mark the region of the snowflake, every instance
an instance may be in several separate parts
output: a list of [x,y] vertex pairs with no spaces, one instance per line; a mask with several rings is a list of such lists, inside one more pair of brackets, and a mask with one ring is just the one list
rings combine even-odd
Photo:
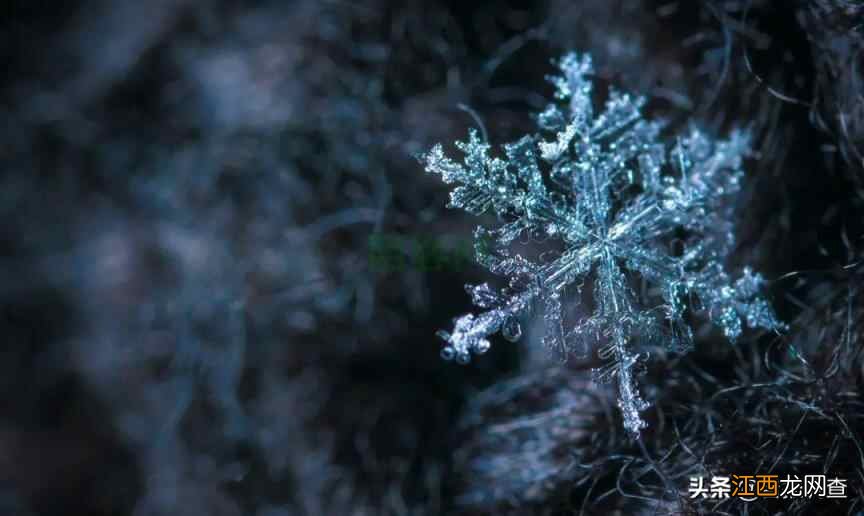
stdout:
[[[735,281],[722,265],[735,242],[731,220],[735,194],[740,189],[742,157],[749,151],[749,135],[735,130],[727,140],[714,141],[695,129],[666,146],[659,138],[663,124],[642,118],[643,98],[611,90],[602,113],[593,113],[590,57],[570,53],[558,62],[561,75],[552,78],[556,100],[536,117],[540,132],[504,146],[505,159],[489,156],[490,145],[471,130],[468,141],[456,143],[465,156],[463,165],[449,159],[438,144],[423,156],[426,170],[457,186],[451,192],[449,205],[477,215],[492,211],[502,224],[493,230],[480,226],[475,230],[475,259],[493,273],[510,279],[506,288],[496,291],[487,284],[465,287],[481,313],[457,317],[452,333],[438,332],[447,342],[441,355],[464,363],[490,348],[489,336],[497,332],[513,342],[521,336],[519,318],[534,305],[541,307],[546,328],[543,339],[546,346],[582,356],[595,349],[605,365],[594,371],[596,380],[616,379],[625,428],[636,435],[645,425],[639,413],[649,405],[639,395],[635,378],[648,353],[634,351],[636,344],[661,343],[681,353],[693,346],[688,312],[704,312],[732,342],[742,333],[742,318],[748,327],[779,331],[785,327],[759,293],[762,277],[746,267]],[[565,326],[561,297],[575,291],[577,301],[588,287],[593,291],[593,304],[582,319]],[[528,245],[522,255],[512,249],[527,240],[557,246],[532,256]]]

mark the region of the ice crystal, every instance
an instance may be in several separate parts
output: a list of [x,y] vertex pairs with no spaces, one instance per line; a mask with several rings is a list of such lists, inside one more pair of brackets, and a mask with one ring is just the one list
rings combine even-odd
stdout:
[[[642,118],[643,98],[612,90],[601,113],[594,114],[590,57],[570,53],[557,63],[561,74],[552,78],[556,100],[536,117],[540,132],[504,146],[504,158],[490,156],[490,145],[471,130],[468,141],[455,144],[465,154],[463,164],[448,158],[439,144],[423,156],[426,169],[453,185],[449,205],[477,215],[492,211],[502,224],[494,229],[478,227],[475,232],[475,259],[493,273],[510,279],[508,286],[497,292],[487,284],[465,287],[481,313],[458,316],[453,332],[439,331],[447,343],[441,355],[464,363],[490,348],[490,335],[499,332],[512,341],[521,337],[519,318],[533,306],[543,310],[546,346],[583,356],[594,349],[606,365],[595,371],[597,380],[616,379],[625,428],[635,434],[646,425],[638,413],[649,405],[641,398],[634,377],[647,356],[635,350],[639,344],[661,342],[680,353],[692,346],[691,311],[704,312],[733,342],[742,332],[742,319],[748,327],[780,330],[783,326],[759,292],[763,277],[747,268],[734,280],[723,264],[733,244],[732,209],[740,184],[742,159],[750,148],[747,131],[733,131],[727,140],[713,140],[695,128],[666,145],[660,138],[662,123]],[[566,293],[579,300],[585,284],[593,291],[593,304],[582,319],[565,325],[562,303]],[[521,255],[512,248],[538,237],[561,246],[532,256],[528,247]]]

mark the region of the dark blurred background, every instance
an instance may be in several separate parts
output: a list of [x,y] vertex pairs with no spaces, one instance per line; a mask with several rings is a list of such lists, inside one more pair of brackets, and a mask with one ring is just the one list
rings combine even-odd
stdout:
[[[0,52],[6,73],[0,87],[0,221],[0,515],[87,515],[552,514],[671,513],[684,510],[667,488],[669,479],[686,496],[688,466],[713,464],[726,473],[747,473],[776,459],[789,474],[823,466],[850,479],[850,499],[825,511],[861,509],[858,384],[861,374],[857,321],[864,311],[854,293],[860,284],[864,124],[862,3],[847,1],[576,1],[506,2],[348,1],[94,0],[43,4],[12,1],[1,8]],[[551,60],[570,49],[593,54],[599,83],[646,95],[649,115],[668,118],[672,130],[696,123],[715,134],[750,126],[757,138],[741,209],[737,260],[765,272],[777,310],[793,327],[782,341],[759,335],[731,351],[707,341],[693,359],[664,358],[647,373],[645,393],[655,404],[646,450],[668,467],[664,485],[643,453],[624,437],[606,387],[587,384],[584,368],[544,352],[530,328],[520,344],[501,343],[467,367],[441,361],[435,331],[471,307],[462,284],[483,281],[485,271],[465,260],[443,265],[423,261],[430,249],[451,257],[468,240],[477,221],[445,207],[446,188],[424,172],[415,156],[440,141],[448,146],[482,123],[493,142],[507,142],[534,130],[532,115],[551,97]],[[716,393],[731,386],[743,390],[739,405],[717,406]],[[736,514],[745,509],[733,502],[722,509]],[[841,360],[843,374],[826,375]],[[771,394],[751,386],[773,383]]]

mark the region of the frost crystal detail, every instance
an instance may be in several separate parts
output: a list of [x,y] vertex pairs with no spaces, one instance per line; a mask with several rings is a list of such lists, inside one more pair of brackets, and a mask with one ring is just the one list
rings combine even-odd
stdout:
[[[504,146],[504,158],[489,156],[490,146],[471,130],[468,141],[455,144],[465,154],[463,164],[449,159],[438,144],[423,156],[426,170],[455,185],[448,205],[478,215],[491,211],[502,224],[494,230],[479,226],[475,232],[475,259],[493,273],[508,278],[508,286],[498,292],[486,284],[465,287],[481,312],[457,317],[452,333],[438,332],[447,341],[441,356],[463,362],[490,348],[489,336],[499,331],[511,341],[520,338],[519,318],[533,306],[543,311],[546,329],[543,343],[552,348],[583,356],[595,349],[606,365],[595,372],[598,380],[616,379],[625,428],[636,435],[645,425],[639,413],[649,405],[639,395],[635,377],[647,354],[634,351],[639,343],[661,343],[681,353],[693,346],[688,311],[703,312],[733,341],[742,333],[742,325],[778,331],[784,327],[759,293],[762,277],[747,268],[734,280],[722,265],[734,242],[732,212],[742,175],[741,162],[749,147],[749,134],[735,130],[727,140],[713,140],[694,129],[667,146],[659,138],[662,124],[641,118],[644,99],[611,90],[602,113],[593,113],[590,57],[568,54],[558,63],[561,75],[552,78],[556,101],[536,117],[540,132]],[[593,301],[583,318],[565,326],[562,304],[566,293],[580,301],[583,288],[593,290]],[[558,246],[532,256],[528,246],[522,255],[512,249],[527,239]]]

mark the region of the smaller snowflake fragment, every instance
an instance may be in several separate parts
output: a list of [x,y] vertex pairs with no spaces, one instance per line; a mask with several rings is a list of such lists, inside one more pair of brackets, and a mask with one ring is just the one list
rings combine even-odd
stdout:
[[[714,141],[694,128],[669,146],[659,139],[662,124],[641,118],[644,99],[612,90],[603,110],[596,115],[593,110],[590,57],[568,54],[559,63],[560,75],[552,78],[557,100],[536,117],[540,132],[503,146],[505,159],[489,156],[490,145],[471,131],[467,142],[456,142],[464,157],[462,164],[449,159],[438,144],[424,156],[425,169],[453,185],[449,205],[476,215],[491,212],[503,223],[494,230],[479,226],[475,232],[475,259],[493,273],[509,278],[509,285],[498,293],[487,284],[466,287],[475,305],[484,311],[457,317],[452,333],[438,332],[447,343],[441,355],[467,363],[472,353],[482,353],[490,349],[489,335],[499,332],[512,341],[522,336],[518,318],[534,306],[542,309],[546,329],[543,343],[552,348],[581,355],[595,349],[608,365],[595,371],[597,380],[616,379],[625,427],[635,434],[646,425],[638,413],[649,405],[641,398],[634,379],[645,354],[634,351],[639,343],[663,341],[671,349],[684,352],[691,347],[693,337],[686,311],[703,311],[732,341],[741,335],[743,326],[778,331],[784,327],[760,294],[762,278],[748,267],[734,280],[722,265],[735,243],[732,222],[735,195],[740,188],[742,158],[749,150],[749,136],[737,130],[726,140]],[[580,300],[582,286],[590,276],[593,293],[592,314],[570,326],[565,324],[561,305],[569,287]],[[516,240],[524,235],[558,241],[561,250],[530,258],[512,251]],[[637,296],[634,286],[640,280],[655,288]]]

